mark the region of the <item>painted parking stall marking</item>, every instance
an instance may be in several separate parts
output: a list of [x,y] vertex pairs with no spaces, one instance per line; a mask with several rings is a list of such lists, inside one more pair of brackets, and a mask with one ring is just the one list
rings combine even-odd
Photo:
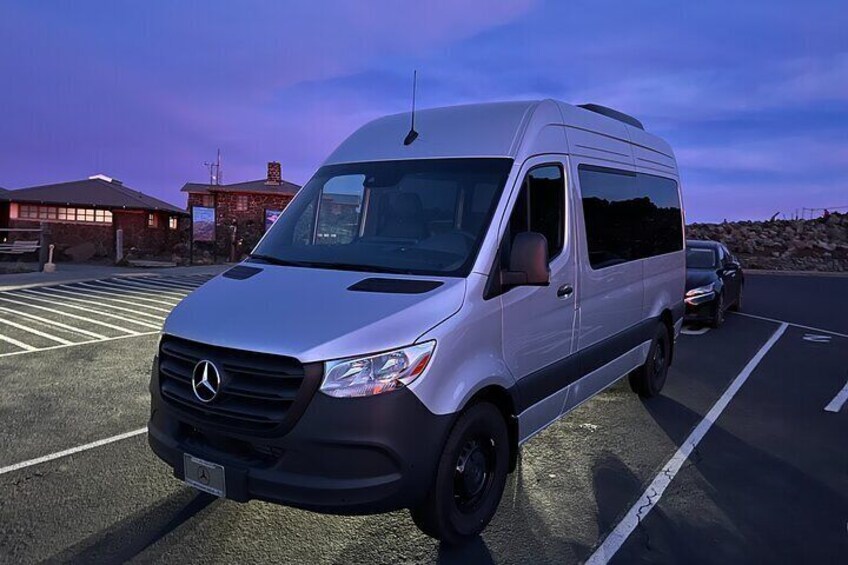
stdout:
[[783,322],[731,383],[722,395],[665,465],[643,493],[585,563],[592,565],[606,564],[616,553],[649,512],[655,507],[672,481],[692,452],[697,446],[768,352],[786,331],[788,324]]
[[829,335],[820,334],[806,333],[802,339],[809,342],[816,343],[830,343],[833,337]]
[[213,275],[185,275],[181,276],[163,276],[115,278],[0,291],[0,357],[38,352],[79,345],[155,334],[160,330],[169,312],[189,293],[210,279]]
[[681,329],[681,333],[685,335],[702,335],[710,331],[711,328],[707,326],[697,327],[693,327],[685,326]]
[[829,403],[825,406],[824,410],[828,412],[839,413],[848,400],[848,382],[847,380],[843,387]]

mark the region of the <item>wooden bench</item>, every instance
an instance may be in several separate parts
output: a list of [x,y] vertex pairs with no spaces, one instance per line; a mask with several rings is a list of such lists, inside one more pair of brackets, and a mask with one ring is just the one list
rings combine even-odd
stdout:
[[38,252],[40,246],[39,241],[35,240],[34,241],[19,240],[9,243],[0,243],[0,254],[20,255],[26,253]]

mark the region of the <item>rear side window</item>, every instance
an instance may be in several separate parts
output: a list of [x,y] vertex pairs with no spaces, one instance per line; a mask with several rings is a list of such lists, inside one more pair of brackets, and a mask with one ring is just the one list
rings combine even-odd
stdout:
[[682,219],[676,180],[657,176],[586,165],[580,165],[578,169],[590,265],[594,270],[630,261],[681,250],[683,246]]
[[647,196],[651,205],[644,209],[645,214],[641,220],[644,224],[642,246],[640,257],[649,257],[677,251],[683,249],[683,238],[681,208],[677,184],[674,180],[663,177],[638,173],[637,180],[638,197],[643,198]]
[[[562,252],[564,239],[564,182],[562,169],[556,165],[545,165],[532,169],[526,176],[510,218],[507,235],[511,244],[513,238],[519,233],[530,231],[540,233],[546,237],[548,244],[548,256],[550,260]],[[507,258],[509,253],[505,249]]]

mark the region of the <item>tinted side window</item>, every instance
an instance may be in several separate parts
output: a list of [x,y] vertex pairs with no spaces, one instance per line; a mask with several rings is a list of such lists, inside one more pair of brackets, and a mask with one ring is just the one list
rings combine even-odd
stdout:
[[645,215],[641,220],[644,224],[642,247],[640,257],[648,257],[678,251],[683,248],[682,216],[677,184],[674,180],[662,177],[637,173],[639,194],[648,197],[651,205],[643,210]]
[[592,268],[598,269],[629,261],[637,258],[638,221],[635,220],[641,215],[640,210],[645,203],[636,198],[636,175],[632,173],[581,165],[578,169],[580,183],[589,260]]
[[[529,231],[538,232],[545,236],[548,242],[548,257],[553,258],[562,251],[564,239],[564,198],[565,190],[562,169],[557,165],[546,165],[531,170],[527,175],[513,209],[506,237],[510,244],[517,233]],[[508,249],[506,249],[506,257],[508,257]]]
[[581,188],[586,235],[590,264],[593,268],[598,269],[629,261],[683,249],[682,219],[676,181],[657,176],[584,165],[580,165],[578,171]]

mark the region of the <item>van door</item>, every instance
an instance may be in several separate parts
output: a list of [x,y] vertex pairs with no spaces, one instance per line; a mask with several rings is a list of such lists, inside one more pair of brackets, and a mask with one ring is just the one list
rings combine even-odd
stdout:
[[520,400],[519,413],[519,438],[525,439],[557,418],[561,412],[565,386],[574,379],[576,365],[569,370],[568,362],[574,346],[576,281],[569,204],[565,175],[567,168],[564,158],[535,158],[527,161],[522,170],[522,183],[512,196],[513,201],[501,245],[501,268],[506,267],[512,240],[518,232],[532,231],[542,233],[547,238],[551,273],[550,285],[542,287],[521,286],[505,290],[501,296],[503,328],[503,354],[508,367],[517,380]]
[[[600,160],[572,159],[572,174],[580,188],[574,195],[576,215],[575,230],[579,235],[579,256],[580,320],[577,347],[579,351],[581,377],[588,375],[616,359],[631,349],[632,341],[641,337],[636,335],[642,315],[643,297],[643,262],[639,256],[640,229],[645,229],[633,221],[644,204],[637,193],[635,170],[623,164],[609,165]],[[608,374],[595,375],[591,378],[582,378],[572,389],[564,410],[570,409],[607,386],[622,374],[613,370]]]

